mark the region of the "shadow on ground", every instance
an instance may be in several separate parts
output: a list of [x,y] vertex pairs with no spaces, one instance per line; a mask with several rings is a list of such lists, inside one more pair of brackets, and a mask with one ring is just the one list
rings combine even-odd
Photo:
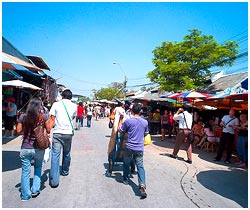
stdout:
[[11,141],[15,139],[21,135],[15,135],[15,137],[10,138],[12,137],[9,138],[2,138],[2,145],[6,144]]
[[20,155],[19,157],[20,152],[18,151],[2,151],[2,172],[10,171],[15,170],[21,168],[21,164]]
[[[248,207],[248,179],[247,172],[242,171],[238,169],[232,169],[231,171],[219,170],[214,170],[204,171],[197,174],[197,181],[205,187],[210,190],[222,196],[232,200],[236,202],[243,207],[246,208]],[[237,180],[235,180],[235,177],[237,177]]]
[[[116,165],[115,163],[111,174],[107,173],[107,171],[106,172],[106,177],[115,179],[116,182],[123,184],[122,181],[123,183],[123,178],[122,173],[123,169],[123,165],[122,163],[120,164],[121,163],[116,163]],[[141,195],[140,191],[138,187],[138,185],[137,185],[132,181],[134,180],[129,179],[129,187],[130,185],[135,195],[136,196],[141,197]],[[109,165],[108,163],[104,163],[104,166],[106,170],[108,170]],[[131,175],[129,176],[132,178],[135,176]]]

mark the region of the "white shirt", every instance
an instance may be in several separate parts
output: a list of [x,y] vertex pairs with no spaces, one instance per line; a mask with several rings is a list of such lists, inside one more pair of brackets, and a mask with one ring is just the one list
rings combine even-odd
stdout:
[[[68,134],[72,134],[73,117],[77,115],[77,105],[71,102],[71,101],[67,99],[63,99],[59,101],[54,103],[53,104],[50,111],[50,115],[56,116],[55,117],[55,126],[53,130],[53,133]],[[69,116],[69,118],[66,111],[62,103],[62,100],[68,112]],[[70,116],[71,122],[69,119]]]
[[[186,128],[191,129],[192,127],[192,120],[193,122],[192,116],[189,112],[185,111],[183,113],[175,114],[174,113],[173,119],[177,121],[178,119],[179,123],[179,129],[188,129]],[[185,119],[186,117],[187,126],[184,119],[184,115],[185,113]]]
[[223,130],[222,132],[226,133],[235,134],[235,132],[233,128],[229,127],[229,125],[233,125],[237,126],[239,125],[239,121],[238,118],[234,118],[232,121],[232,117],[231,119],[230,115],[226,115],[224,116],[223,116],[222,120],[226,126],[223,126]]
[[116,107],[114,111],[115,113],[115,119],[118,119],[119,121],[120,115],[121,115],[125,116],[125,112],[124,108],[120,107]]
[[92,116],[93,112],[92,114],[93,108],[92,107],[88,107],[87,110],[87,114],[88,116]]

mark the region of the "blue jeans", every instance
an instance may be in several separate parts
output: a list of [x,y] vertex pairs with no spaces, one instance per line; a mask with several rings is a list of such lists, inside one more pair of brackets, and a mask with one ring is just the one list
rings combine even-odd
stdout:
[[59,160],[60,162],[61,149],[63,150],[62,155],[62,175],[66,175],[69,173],[69,169],[71,160],[70,152],[71,150],[72,136],[73,138],[72,134],[60,134],[54,133],[56,134],[53,134],[52,146],[51,153],[51,163],[50,176],[49,174],[50,180],[50,184],[51,186],[55,186],[59,184],[60,171]]
[[87,115],[87,127],[91,127],[91,123],[92,115]]
[[237,151],[239,159],[240,159],[244,162],[247,162],[248,158],[247,147],[246,145],[248,140],[248,136],[238,136],[237,147]]
[[123,176],[124,180],[128,180],[129,178],[131,162],[134,160],[137,168],[138,176],[138,182],[139,186],[143,185],[146,186],[145,176],[145,172],[143,164],[143,151],[136,151],[126,148],[125,147],[124,153],[124,157],[123,159],[124,163],[123,172]]
[[[35,193],[39,191],[40,191],[41,181],[42,164],[44,156],[44,151],[46,150],[34,149],[21,149],[20,154],[21,161],[22,165],[21,184],[21,199],[27,200],[31,197],[31,193]],[[34,161],[34,174],[32,187],[30,189],[30,180],[31,162],[33,159]]]

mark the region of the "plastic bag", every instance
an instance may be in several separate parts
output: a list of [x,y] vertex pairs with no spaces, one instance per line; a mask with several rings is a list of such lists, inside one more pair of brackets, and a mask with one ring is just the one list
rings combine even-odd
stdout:
[[148,134],[144,137],[144,146],[150,145],[151,143],[151,136],[152,135]]
[[50,159],[51,155],[51,147],[49,147],[46,149],[45,150],[44,156],[43,163],[47,163]]

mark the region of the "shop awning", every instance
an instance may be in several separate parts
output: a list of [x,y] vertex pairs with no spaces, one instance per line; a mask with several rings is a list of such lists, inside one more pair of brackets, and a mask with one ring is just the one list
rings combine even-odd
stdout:
[[2,68],[5,68],[15,70],[19,70],[17,69],[23,70],[20,68],[24,67],[34,71],[43,71],[43,70],[27,62],[22,60],[22,59],[16,57],[3,52],[2,53]]

